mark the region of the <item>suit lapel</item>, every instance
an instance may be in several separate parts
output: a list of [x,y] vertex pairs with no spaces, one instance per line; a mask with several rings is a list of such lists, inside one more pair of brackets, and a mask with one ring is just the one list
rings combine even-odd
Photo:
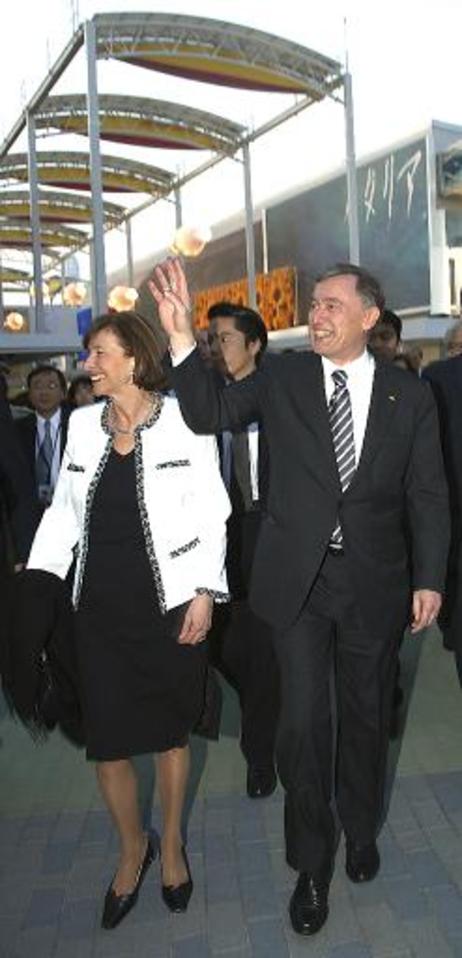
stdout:
[[375,369],[372,392],[367,423],[360,460],[354,476],[350,484],[349,489],[353,488],[361,479],[361,475],[365,472],[379,450],[384,438],[389,432],[400,403],[400,395],[398,390],[390,385],[390,380],[386,363],[377,363]]

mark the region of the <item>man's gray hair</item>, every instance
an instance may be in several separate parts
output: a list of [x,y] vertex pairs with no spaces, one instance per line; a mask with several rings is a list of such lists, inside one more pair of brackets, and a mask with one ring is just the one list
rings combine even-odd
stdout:
[[448,351],[451,347],[454,339],[457,334],[462,331],[462,318],[453,324],[446,332],[443,339],[444,351],[445,355],[447,355]]

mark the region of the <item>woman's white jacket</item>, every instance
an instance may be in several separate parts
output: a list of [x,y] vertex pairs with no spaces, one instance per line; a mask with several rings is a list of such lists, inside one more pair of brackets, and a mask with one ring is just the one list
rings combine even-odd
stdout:
[[[165,396],[161,407],[135,435],[136,494],[146,546],[161,609],[165,611],[187,601],[201,592],[211,593],[218,602],[228,600],[225,568],[226,522],[230,509],[228,497],[220,475],[215,437],[195,435],[183,421],[176,398]],[[89,545],[90,514],[95,491],[112,448],[112,440],[108,423],[109,403],[100,403],[73,412],[70,420],[68,439],[52,504],[45,512],[35,537],[27,567],[49,571],[64,579],[76,554],[73,602],[78,606]]]

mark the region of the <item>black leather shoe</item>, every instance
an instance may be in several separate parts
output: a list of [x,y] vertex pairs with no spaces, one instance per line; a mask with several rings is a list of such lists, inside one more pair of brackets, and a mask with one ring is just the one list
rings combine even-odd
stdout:
[[102,921],[102,928],[109,930],[115,928],[136,904],[140,888],[150,865],[156,856],[156,850],[153,846],[151,839],[148,839],[145,855],[139,870],[133,890],[129,894],[116,895],[111,884],[107,892],[105,897]]
[[270,796],[275,790],[277,783],[277,776],[273,765],[259,767],[253,766],[248,766],[247,775],[247,795],[251,798],[261,798]]
[[323,927],[328,915],[328,895],[329,885],[325,882],[320,882],[303,871],[299,876],[295,889],[290,900],[289,911],[292,927],[296,933],[307,936],[317,933]]
[[346,872],[351,881],[358,883],[370,881],[376,877],[380,867],[380,858],[376,842],[363,845],[351,842],[347,838],[346,845]]
[[188,877],[186,881],[177,886],[166,885],[162,885],[162,897],[164,902],[171,912],[176,913],[186,912],[193,888],[193,883],[185,848],[182,846],[182,854],[186,868]]

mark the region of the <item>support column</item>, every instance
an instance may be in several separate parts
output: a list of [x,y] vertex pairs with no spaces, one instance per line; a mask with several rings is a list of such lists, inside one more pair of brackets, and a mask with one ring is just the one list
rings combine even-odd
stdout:
[[351,74],[346,72],[344,78],[344,98],[345,120],[346,155],[347,194],[348,206],[349,252],[349,259],[352,264],[360,265],[360,250],[357,185],[355,151],[352,82]]
[[127,264],[128,284],[131,288],[134,284],[134,273],[133,254],[132,231],[131,219],[129,217],[125,222],[126,241],[127,259]]
[[30,204],[30,222],[32,242],[34,302],[34,309],[30,311],[30,315],[34,317],[34,328],[37,333],[45,331],[43,300],[43,285],[40,232],[39,196],[38,187],[35,127],[35,121],[32,113],[28,110],[27,115],[28,159],[28,169]]
[[87,68],[87,103],[91,190],[93,213],[92,302],[93,316],[104,313],[107,309],[107,298],[104,243],[104,221],[100,146],[97,80],[97,56],[95,23],[91,20],[87,20],[84,27]]
[[250,153],[249,144],[245,143],[242,148],[243,158],[244,182],[245,206],[245,225],[246,247],[246,256],[248,287],[249,304],[252,308],[256,309],[257,302],[256,297],[256,280],[255,257],[255,250],[253,224],[253,212],[251,178]]
[[182,208],[181,189],[177,186],[174,191],[175,213],[175,226],[177,230],[182,224]]

